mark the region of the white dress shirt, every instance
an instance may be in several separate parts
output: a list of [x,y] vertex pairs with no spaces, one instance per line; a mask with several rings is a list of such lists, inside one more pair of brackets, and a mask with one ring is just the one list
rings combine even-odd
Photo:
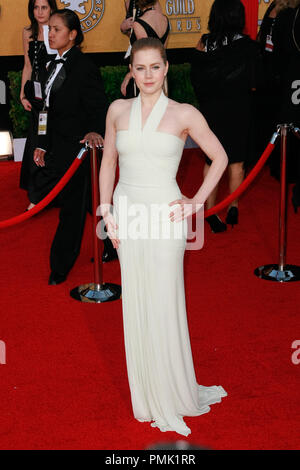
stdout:
[[[45,89],[46,101],[45,103],[48,109],[49,106],[49,104],[51,89],[53,84],[56,77],[64,64],[62,63],[58,63],[57,65],[56,63],[56,67],[55,71],[48,82],[47,81]],[[55,60],[58,59],[64,58],[65,55],[70,49],[66,51],[60,56],[58,52]]]
[[[45,103],[47,107],[48,108],[49,108],[49,104],[51,89],[55,79],[61,69],[64,64],[62,63],[58,63],[57,65],[56,63],[56,67],[55,71],[48,82],[46,83],[45,90],[46,98]],[[58,52],[55,60],[63,58],[64,56],[70,49],[66,51],[60,56]],[[37,148],[45,152],[47,151],[45,150],[40,147]],[[50,62],[46,65],[48,65],[52,62]]]

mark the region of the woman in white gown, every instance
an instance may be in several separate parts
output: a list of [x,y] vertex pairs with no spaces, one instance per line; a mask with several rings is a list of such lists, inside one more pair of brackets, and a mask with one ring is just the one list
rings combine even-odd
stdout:
[[[208,412],[211,404],[219,402],[227,394],[221,386],[204,387],[197,384],[195,376],[186,315],[183,270],[183,259],[186,243],[185,234],[186,218],[200,209],[222,175],[227,165],[227,156],[221,144],[211,131],[202,115],[190,104],[180,104],[167,98],[162,91],[168,68],[165,51],[159,40],[151,38],[137,40],[133,47],[131,58],[132,73],[140,92],[139,97],[128,100],[118,100],[112,103],[108,110],[104,150],[100,174],[101,212],[114,247],[117,248],[121,267],[123,316],[127,369],[134,417],[140,421],[148,421],[163,431],[173,431],[186,436],[191,432],[183,420],[183,416],[197,416]],[[212,164],[206,177],[196,195],[191,200],[182,196],[175,179],[185,142],[188,133],[212,160]],[[120,174],[118,185],[113,193],[118,154]],[[113,215],[110,209],[113,194]]]

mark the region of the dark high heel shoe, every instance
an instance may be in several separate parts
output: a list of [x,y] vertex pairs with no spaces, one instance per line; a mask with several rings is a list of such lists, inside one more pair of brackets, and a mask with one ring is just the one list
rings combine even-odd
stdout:
[[63,282],[67,279],[67,274],[64,274],[56,273],[52,271],[49,278],[48,284],[51,285],[57,285]]
[[218,233],[223,232],[227,230],[227,227],[225,223],[223,223],[217,215],[212,215],[206,218],[207,223],[208,222],[213,233]]
[[226,223],[232,226],[232,229],[234,225],[238,224],[238,208],[234,206],[232,206],[229,210],[227,214],[226,221]]
[[292,204],[294,208],[294,212],[297,213],[298,209],[299,206],[300,208],[300,184],[296,184],[293,188],[292,193]]

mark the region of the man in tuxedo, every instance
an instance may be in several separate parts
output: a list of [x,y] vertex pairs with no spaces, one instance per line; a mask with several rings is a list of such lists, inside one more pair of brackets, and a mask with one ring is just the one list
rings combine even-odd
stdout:
[[[60,10],[53,14],[50,20],[50,29],[49,36],[50,46],[59,50],[56,59],[49,64],[47,74],[44,78],[45,103],[47,111],[47,134],[38,136],[38,147],[34,153],[34,161],[40,168],[36,175],[35,184],[41,200],[63,176],[86,141],[91,145],[102,146],[105,129],[105,120],[108,105],[100,72],[94,64],[82,53],[78,47],[83,38],[78,17],[75,13],[69,10]],[[79,253],[87,211],[90,207],[90,172],[89,159],[86,159],[57,198],[60,208],[59,223],[51,246],[50,259],[51,274],[48,283],[54,285],[64,281],[75,262]],[[106,261],[117,256],[108,238],[104,241],[105,245],[104,257]],[[61,38],[62,33],[65,27],[65,37]]]

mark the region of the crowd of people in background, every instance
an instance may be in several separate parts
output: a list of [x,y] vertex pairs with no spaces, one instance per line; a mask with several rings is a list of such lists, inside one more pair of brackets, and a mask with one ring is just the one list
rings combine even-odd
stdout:
[[[29,53],[30,63],[26,59],[23,75],[21,94],[21,100],[25,109],[31,109],[32,117],[21,172],[21,184],[28,192],[31,204],[28,210],[43,199],[55,186],[65,173],[85,142],[98,146],[103,145],[106,114],[108,105],[100,72],[94,63],[79,50],[84,38],[79,19],[75,12],[68,9],[55,10],[55,2],[50,4],[47,0],[29,0],[29,16],[32,22],[30,28],[24,29],[24,41],[25,55]],[[50,272],[49,285],[56,285],[64,281],[75,262],[79,254],[87,212],[90,208],[90,172],[87,158],[54,201],[55,206],[60,207],[59,223],[50,250]],[[46,23],[49,29],[47,34],[52,55],[48,53],[43,41],[42,28]],[[39,132],[40,113],[47,113],[46,132]],[[104,242],[107,249],[103,254],[104,258],[114,251],[108,237]]]
[[[199,104],[199,108],[207,120],[211,128],[223,144],[229,159],[228,171],[229,175],[229,189],[230,193],[236,190],[244,180],[245,166],[251,158],[251,131],[253,111],[253,95],[256,88],[259,74],[260,60],[259,45],[244,33],[246,20],[244,6],[240,1],[234,0],[215,0],[210,13],[208,24],[209,33],[202,36],[198,44],[192,61],[191,76],[192,82]],[[213,232],[221,232],[227,229],[227,224],[234,226],[238,221],[238,200],[236,199],[229,206],[225,224],[216,214],[206,218]],[[218,186],[216,187],[207,200],[207,209],[213,207],[216,202]],[[204,176],[206,175],[211,163],[207,157],[204,169]]]
[[[214,0],[208,22],[208,33],[201,36],[190,56],[192,84],[199,103],[199,109],[224,147],[228,156],[229,192],[233,192],[242,182],[248,167],[254,164],[270,140],[277,123],[288,121],[300,126],[299,84],[300,80],[300,0],[274,0],[266,12],[256,40],[251,39],[245,32],[245,9],[240,0]],[[83,39],[78,18],[73,11],[58,14],[56,0],[29,0],[28,9],[30,24],[23,30],[24,62],[20,100],[25,110],[31,113],[30,127],[22,165],[20,186],[28,192],[29,202],[28,211],[41,200],[63,173],[78,149],[81,141],[102,142],[106,109],[106,100],[100,74],[78,49]],[[129,46],[124,63],[129,59],[131,47],[140,38],[149,37],[158,38],[166,48],[170,31],[168,19],[163,13],[159,0],[125,0],[126,10],[120,27],[122,34],[127,35]],[[77,235],[65,266],[55,264],[56,251],[66,257],[64,248],[73,222],[67,222],[68,210],[64,207],[69,187],[60,198],[61,211],[59,249],[55,239],[51,254],[51,274],[53,283],[62,282],[74,263],[79,251],[84,222],[84,215],[78,223]],[[300,203],[300,176],[299,141],[291,137],[289,153],[289,182],[296,183],[293,192],[293,203],[296,211]],[[40,83],[43,97],[48,93],[49,129],[55,129],[47,143],[48,147],[43,147],[37,134],[39,112],[43,102],[34,83]],[[213,233],[221,232],[238,223],[238,199],[229,205],[225,223],[215,214],[207,219]],[[132,77],[132,73],[129,69],[120,87],[120,97],[131,98],[139,93]],[[62,93],[66,79],[74,82],[74,96]],[[217,204],[217,186],[206,201],[207,209]],[[275,153],[270,165],[272,174],[278,178],[278,157]],[[81,61],[87,64],[90,73],[79,79],[78,72]],[[57,52],[55,35],[59,35],[65,33],[65,45]],[[116,257],[113,248],[108,245],[103,261],[108,261]],[[208,171],[211,161],[206,156],[204,170],[204,178]],[[51,25],[51,18],[59,21],[58,31]],[[54,79],[51,65],[55,59],[61,62],[56,64]],[[49,45],[45,39],[45,30],[47,34],[50,22]],[[73,105],[75,96],[80,98],[75,109]],[[58,150],[58,144],[64,146],[64,155]],[[102,137],[90,136],[91,131]],[[87,206],[86,201],[82,210],[85,214]],[[73,31],[77,32],[74,38],[70,39]],[[60,96],[59,101],[55,101],[55,96]],[[83,108],[87,115],[83,118]],[[94,98],[99,95],[99,102]]]

